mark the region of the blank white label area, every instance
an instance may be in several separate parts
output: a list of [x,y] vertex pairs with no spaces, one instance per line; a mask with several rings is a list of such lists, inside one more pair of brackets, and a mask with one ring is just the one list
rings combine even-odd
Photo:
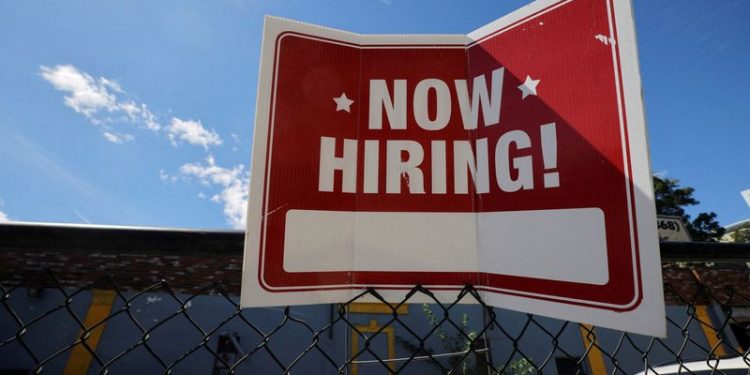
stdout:
[[608,281],[607,253],[603,212],[597,208],[479,213],[348,212],[332,211],[291,210],[287,212],[284,245],[284,269],[289,272],[376,271],[437,272],[478,272],[601,285]]

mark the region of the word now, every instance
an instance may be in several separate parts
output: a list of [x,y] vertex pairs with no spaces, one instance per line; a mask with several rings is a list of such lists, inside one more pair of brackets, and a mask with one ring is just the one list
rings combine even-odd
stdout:
[[[468,83],[466,79],[458,79],[454,80],[455,93],[458,101],[464,128],[468,130],[476,129],[478,121],[480,104],[485,126],[489,126],[499,123],[504,72],[504,67],[491,71],[491,89],[488,90],[486,79],[483,74],[473,78],[471,100],[469,96]],[[451,116],[452,109],[450,97],[450,88],[444,80],[431,78],[422,80],[417,84],[414,90],[412,107],[414,119],[419,127],[425,130],[434,131],[442,130],[447,126]],[[370,80],[369,110],[368,125],[369,129],[383,129],[383,111],[385,111],[391,129],[406,129],[407,119],[407,81],[398,79],[393,81],[394,93],[390,94],[386,80]],[[428,99],[430,92],[437,102],[436,110],[433,118],[430,117]]]
[[[429,173],[432,194],[447,194],[448,173],[452,173],[454,182],[452,192],[456,194],[469,194],[469,175],[478,194],[488,193],[490,189],[489,151],[487,138],[475,139],[474,148],[469,140],[435,140],[429,141],[429,148],[431,165],[425,166],[425,144],[411,140],[385,140],[385,158],[380,158],[381,140],[367,140],[343,139],[343,151],[337,157],[337,140],[332,137],[320,137],[319,192],[333,192],[336,171],[342,173],[340,193],[357,193],[358,170],[360,166],[358,158],[360,144],[364,147],[362,168],[364,173],[360,193],[379,193],[379,181],[381,165],[385,164],[385,192],[389,194],[400,194],[404,181],[410,194],[425,194],[425,173]],[[533,162],[531,155],[511,157],[510,151],[532,148],[532,141],[528,134],[521,130],[512,130],[503,134],[497,139],[494,149],[494,175],[497,186],[504,192],[534,189]],[[555,122],[540,126],[542,154],[545,170],[557,168],[557,139]],[[554,188],[560,185],[558,172],[546,172],[544,176],[544,188]],[[450,144],[454,158],[450,165],[447,161],[447,148]]]

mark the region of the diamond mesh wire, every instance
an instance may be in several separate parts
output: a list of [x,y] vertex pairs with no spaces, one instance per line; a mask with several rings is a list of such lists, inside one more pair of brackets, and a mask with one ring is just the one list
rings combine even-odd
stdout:
[[[647,337],[486,306],[473,286],[465,286],[454,303],[439,303],[429,289],[416,285],[400,303],[386,303],[376,289],[368,289],[344,304],[240,310],[237,299],[218,281],[191,295],[176,291],[165,280],[135,291],[116,275],[103,276],[77,288],[61,282],[53,271],[47,271],[34,286],[16,282],[0,282],[0,373],[111,373],[244,374],[248,373],[415,374],[633,374],[646,370],[656,373],[674,373],[659,366],[682,363],[681,373],[746,373],[749,361],[745,346],[748,330],[750,297],[734,285],[705,282],[694,267],[665,265],[665,272],[684,272],[695,277],[665,284],[669,335],[666,339]],[[732,371],[726,365],[730,359],[740,357],[746,368]],[[427,296],[432,304],[410,304],[416,295]],[[365,296],[380,300],[381,304],[361,303]],[[708,370],[696,370],[701,362]]]

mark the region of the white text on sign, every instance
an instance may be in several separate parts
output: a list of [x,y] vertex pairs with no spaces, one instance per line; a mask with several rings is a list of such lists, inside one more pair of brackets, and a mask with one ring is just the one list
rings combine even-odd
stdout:
[[[480,138],[473,140],[433,140],[427,143],[411,140],[386,140],[384,158],[380,154],[380,140],[337,139],[333,137],[321,137],[318,190],[322,192],[365,193],[380,193],[379,183],[381,164],[385,166],[385,194],[401,194],[404,180],[409,194],[426,194],[425,181],[429,178],[430,194],[448,194],[448,173],[453,173],[452,194],[469,194],[469,175],[476,194],[490,193],[490,184],[494,183],[503,193],[535,189],[533,158],[528,152],[536,145],[541,146],[544,169],[543,188],[556,188],[560,186],[559,172],[551,171],[557,169],[557,140],[556,123],[540,124],[540,139],[534,141],[524,130],[511,130],[500,134],[497,139]],[[459,105],[463,128],[468,131],[477,129],[480,111],[485,128],[500,124],[504,67],[490,72],[490,88],[485,74],[473,78],[470,98],[467,80],[460,79],[454,80],[454,94]],[[393,93],[385,80],[370,80],[368,128],[372,130],[403,130],[407,128],[407,80],[392,81]],[[412,99],[413,117],[419,128],[425,131],[440,131],[448,126],[452,111],[450,86],[441,79],[424,79],[416,85]],[[358,155],[360,146],[364,148],[363,171],[359,171]],[[342,175],[340,186],[335,186],[335,174],[338,170]],[[452,147],[453,163],[447,164],[448,147]],[[425,149],[429,152],[431,164],[425,165]],[[363,183],[357,188],[358,172],[363,174]],[[494,157],[494,169],[490,169],[490,156]],[[494,153],[490,155],[490,142],[494,142]],[[435,106],[430,106],[429,99],[436,100]],[[428,108],[435,108],[434,115],[430,115]]]

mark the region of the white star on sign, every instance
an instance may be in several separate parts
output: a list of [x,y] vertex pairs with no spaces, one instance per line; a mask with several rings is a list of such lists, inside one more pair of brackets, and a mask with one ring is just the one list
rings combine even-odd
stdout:
[[342,93],[341,96],[332,98],[336,104],[336,111],[340,111],[342,110],[347,112],[350,113],[350,107],[351,105],[354,101],[348,98],[347,97],[345,93]]
[[522,91],[522,99],[525,99],[527,96],[532,95],[536,96],[537,94],[536,88],[540,81],[539,79],[535,80],[531,79],[531,77],[527,75],[524,83],[517,87]]

